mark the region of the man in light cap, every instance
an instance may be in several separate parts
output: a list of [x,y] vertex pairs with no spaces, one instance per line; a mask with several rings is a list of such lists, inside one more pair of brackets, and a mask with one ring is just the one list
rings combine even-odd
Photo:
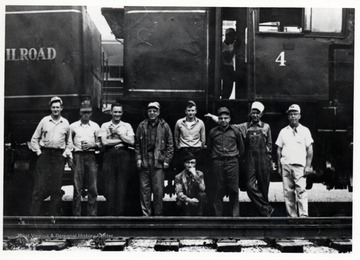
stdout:
[[[271,152],[272,154],[272,139],[270,126],[266,123],[262,122],[261,119],[265,106],[260,102],[256,101],[252,103],[249,115],[250,121],[239,124],[232,125],[240,130],[245,143],[245,156],[246,174],[245,176],[247,193],[252,202],[255,206],[260,216],[271,216],[274,210],[268,200],[268,195],[270,180]],[[206,116],[211,117],[214,121],[218,121],[218,117],[208,114]]]
[[236,73],[234,69],[234,64],[233,57],[238,53],[239,49],[239,44],[236,40],[236,31],[232,28],[228,28],[225,32],[225,39],[222,43],[222,57],[221,72],[223,84],[222,85],[222,99],[227,99],[230,97],[233,87],[233,83],[239,78]]
[[191,153],[195,155],[199,165],[200,159],[200,154],[202,150],[205,146],[206,141],[205,130],[205,126],[202,120],[196,117],[197,109],[196,104],[193,100],[189,100],[186,107],[185,112],[185,117],[178,120],[175,125],[174,132],[175,146],[177,153],[176,152],[177,166],[177,170],[180,171],[184,169],[183,159],[186,154]]
[[216,216],[223,216],[223,197],[227,194],[229,195],[229,199],[231,210],[232,210],[231,215],[235,217],[239,216],[239,190],[238,186],[239,180],[239,157],[243,155],[244,147],[242,136],[238,129],[230,124],[231,117],[229,109],[225,107],[218,108],[218,126],[211,129],[209,134],[208,143],[208,147],[210,151],[213,162],[213,166],[212,168],[215,178],[216,184],[214,200],[214,208]]
[[306,176],[312,172],[311,166],[313,155],[313,139],[309,129],[299,123],[301,116],[301,111],[299,105],[293,103],[287,111],[289,121],[289,125],[281,130],[276,141],[278,162],[278,170],[280,175],[282,175],[283,182],[284,198],[286,207],[287,215],[291,217],[308,217],[308,199],[306,189]]
[[[160,104],[157,102],[149,102],[147,112],[148,118],[141,122],[137,128],[135,142],[135,150],[137,167],[140,171],[140,200],[143,216],[150,216],[153,214],[160,217],[163,213],[163,193],[164,185],[165,169],[168,169],[173,156],[174,149],[173,144],[173,138],[171,130],[169,126],[164,119],[159,118],[160,112]],[[151,205],[151,193],[153,193],[153,200],[154,212],[152,212]]]
[[97,163],[94,151],[99,149],[101,145],[100,140],[98,136],[100,128],[98,124],[90,120],[92,113],[92,108],[90,100],[85,100],[81,103],[80,110],[80,120],[70,124],[72,141],[74,146],[73,153],[74,162],[75,166],[74,171],[74,190],[72,210],[74,216],[81,216],[81,194],[84,187],[84,182],[86,179],[87,185],[86,184],[88,197],[87,210],[87,216],[97,216],[97,206],[96,202],[97,196]]
[[30,215],[34,216],[39,215],[42,202],[50,193],[50,204],[49,215],[61,215],[61,209],[62,191],[61,191],[64,168],[67,159],[71,158],[72,140],[71,142],[70,126],[68,120],[61,116],[61,112],[63,108],[63,103],[60,97],[52,97],[49,103],[51,112],[50,116],[45,116],[38,125],[31,139],[31,148],[38,155],[34,175],[34,188],[32,198],[32,202],[30,210]]

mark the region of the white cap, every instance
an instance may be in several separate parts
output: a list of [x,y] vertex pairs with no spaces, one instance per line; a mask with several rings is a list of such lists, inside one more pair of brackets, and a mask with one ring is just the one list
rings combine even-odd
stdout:
[[261,114],[263,112],[265,107],[264,106],[261,102],[256,101],[252,103],[251,110],[254,109],[256,109],[260,111]]
[[287,113],[291,111],[296,111],[300,113],[301,111],[299,105],[295,104],[293,104],[288,108]]

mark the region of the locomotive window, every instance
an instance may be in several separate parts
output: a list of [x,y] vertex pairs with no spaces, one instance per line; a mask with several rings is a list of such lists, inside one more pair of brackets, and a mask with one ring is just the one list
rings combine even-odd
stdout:
[[305,18],[304,29],[307,31],[313,32],[336,33],[341,33],[342,29],[342,17],[343,13],[341,8],[305,8]]
[[341,8],[260,8],[259,13],[258,32],[277,33],[342,33],[342,22],[343,12]]
[[259,32],[279,32],[294,33],[298,33],[302,32],[303,8],[261,8],[259,12]]

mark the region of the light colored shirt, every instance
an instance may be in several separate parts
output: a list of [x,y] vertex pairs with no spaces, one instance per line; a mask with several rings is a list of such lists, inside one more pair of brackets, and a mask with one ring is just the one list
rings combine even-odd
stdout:
[[[99,133],[99,137],[105,137],[109,139],[120,139],[120,135],[133,136],[135,135],[131,125],[128,123],[121,121],[117,124],[113,124],[112,119],[111,121],[103,123],[100,129]],[[110,128],[114,129],[113,130],[111,134]]]
[[289,126],[286,127],[281,130],[278,137],[276,141],[276,145],[281,148],[282,148],[281,153],[281,158],[280,160],[281,164],[296,164],[301,165],[305,167],[306,165],[306,160],[307,152],[306,150],[314,141],[308,128],[300,124],[295,130]]
[[72,147],[72,143],[70,131],[70,126],[68,120],[62,117],[56,121],[52,119],[51,115],[50,115],[43,118],[39,123],[31,139],[31,147],[33,151],[38,153],[42,147],[46,148],[63,149],[64,151],[63,156],[67,157],[66,156],[71,154]]
[[178,120],[175,125],[174,132],[175,144],[177,149],[188,147],[194,147],[199,148],[204,146],[206,141],[205,130],[205,126],[202,120],[197,118],[195,118],[195,120],[192,124],[188,124],[187,120],[186,122],[186,117],[185,117]]
[[90,120],[87,124],[83,124],[80,120],[71,124],[70,126],[72,138],[74,149],[74,151],[83,151],[81,143],[82,141],[86,141],[87,142],[89,147],[92,147],[89,149],[94,151],[95,147],[100,147],[100,141],[98,137],[99,132],[100,128],[98,124]]

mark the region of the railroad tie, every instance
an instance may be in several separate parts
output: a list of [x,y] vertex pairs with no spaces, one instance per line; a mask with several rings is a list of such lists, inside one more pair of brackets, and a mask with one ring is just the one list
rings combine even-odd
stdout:
[[46,240],[42,241],[42,243],[35,246],[35,249],[41,251],[39,250],[46,251],[54,251],[52,250],[58,251],[62,250],[68,247],[68,241],[64,239],[59,239],[55,240]]
[[128,244],[126,239],[118,238],[120,239],[108,239],[104,241],[104,245],[102,249],[102,251],[123,251],[127,244]]
[[350,239],[330,239],[329,243],[329,247],[333,248],[339,251],[339,253],[344,253],[353,251],[352,250],[352,240]]
[[217,252],[241,252],[241,245],[234,239],[220,239],[216,242],[216,246]]
[[304,251],[304,245],[300,243],[297,241],[289,239],[281,239],[279,240],[275,240],[274,242],[275,248],[276,248],[282,252],[285,253],[303,253]]
[[178,240],[176,239],[158,239],[156,242],[154,249],[156,251],[179,251],[180,244]]

